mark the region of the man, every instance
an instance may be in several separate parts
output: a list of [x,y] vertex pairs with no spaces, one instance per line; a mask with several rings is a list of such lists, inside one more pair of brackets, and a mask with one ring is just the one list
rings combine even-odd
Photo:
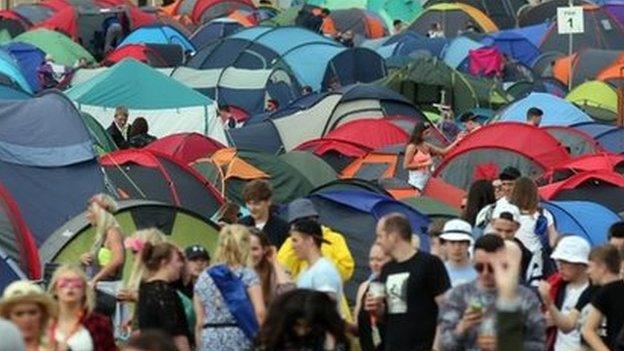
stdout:
[[[496,235],[484,235],[476,241],[474,248],[474,265],[479,277],[472,282],[453,288],[448,294],[447,299],[443,305],[440,314],[441,350],[497,350],[495,337],[481,337],[485,332],[486,327],[494,322],[494,316],[489,313],[494,311],[498,293],[493,267],[497,258],[505,248],[505,241]],[[540,310],[540,302],[532,291],[520,285],[517,289],[517,295],[524,320],[523,350],[543,351],[545,346],[545,323]]]
[[268,181],[260,179],[251,181],[245,185],[242,196],[251,215],[241,218],[240,223],[244,225],[255,227],[265,233],[271,244],[277,248],[280,248],[288,236],[289,230],[288,224],[276,215],[272,208],[272,198],[273,192],[271,184]]
[[393,22],[393,29],[394,33],[392,34],[397,34],[401,32],[403,29],[403,21],[399,19],[395,19]]
[[527,124],[532,125],[536,127],[540,126],[542,120],[543,112],[541,109],[535,107],[531,107],[527,112],[527,117],[526,115],[527,123]]
[[444,263],[452,285],[453,287],[473,281],[477,276],[476,272],[473,267],[470,258],[469,248],[473,240],[472,235],[472,226],[467,222],[460,219],[452,219],[445,224],[439,239],[444,241],[448,260]]
[[129,114],[127,108],[123,106],[119,106],[115,108],[114,120],[112,123],[107,129],[108,134],[109,134],[116,145],[120,149],[124,149],[129,148],[128,139],[130,132],[130,126],[128,123],[128,118]]
[[[185,255],[187,262],[187,268],[190,278],[191,288],[201,274],[210,264],[210,256],[207,250],[203,246],[199,245],[193,245],[185,248]],[[192,298],[192,292],[191,295]]]
[[[331,260],[339,272],[343,280],[346,281],[350,279],[353,273],[355,265],[353,258],[343,236],[339,233],[326,226],[321,226],[324,242],[321,248],[323,256]],[[296,278],[307,265],[305,261],[298,258],[292,245],[292,239],[288,238],[281,247],[278,253],[278,261]],[[299,220],[308,219],[319,221],[319,215],[310,199],[301,198],[294,201],[288,206],[288,221],[290,225]]]
[[512,195],[516,180],[521,177],[521,173],[517,168],[509,166],[510,167],[505,167],[499,175],[500,192],[502,196],[494,203],[486,206],[478,212],[475,222],[475,227],[482,229],[484,233],[490,232],[490,224],[494,210],[500,205],[506,205],[510,203],[511,195]]
[[385,337],[386,351],[392,351],[403,350],[408,351],[431,350],[435,338],[438,309],[450,284],[448,276],[441,260],[435,256],[415,249],[411,244],[412,236],[412,229],[410,223],[406,217],[400,214],[395,213],[384,216],[378,223],[376,230],[376,242],[392,260],[383,266],[379,279],[386,287],[385,297],[375,297],[368,295],[365,301],[365,309],[378,318],[383,318],[386,324]]
[[427,33],[427,37],[432,38],[444,38],[445,36],[444,30],[443,30],[441,25],[437,22],[433,23],[432,22],[430,29]]
[[342,294],[342,283],[340,275],[332,262],[323,256],[321,250],[321,244],[329,244],[323,237],[321,225],[316,221],[312,219],[302,219],[292,223],[290,237],[292,240],[292,246],[298,258],[306,262],[308,267],[301,272],[297,279],[297,287],[315,290],[328,293],[332,298],[336,300],[338,309]]
[[618,336],[624,324],[624,282],[619,274],[621,262],[618,250],[610,244],[600,249],[594,249],[590,254],[589,267],[588,272],[593,282],[602,285],[593,297],[589,306],[585,323],[581,331],[584,339],[592,350],[601,351],[616,350]]
[[578,312],[574,310],[580,297],[590,286],[587,271],[588,259],[591,248],[589,242],[578,236],[570,235],[564,237],[560,240],[551,256],[558,264],[558,274],[552,275],[548,282],[542,281],[539,285],[538,290],[548,314],[554,326],[549,332],[549,344],[554,351],[577,350],[581,347],[580,333],[575,328],[578,316]]
[[460,122],[464,124],[465,130],[469,133],[471,133],[481,128],[482,127],[478,120],[478,116],[471,112],[467,112],[467,113],[462,114],[460,118]]
[[609,228],[608,235],[608,240],[610,244],[614,246],[620,250],[624,249],[624,221],[620,221],[615,223]]

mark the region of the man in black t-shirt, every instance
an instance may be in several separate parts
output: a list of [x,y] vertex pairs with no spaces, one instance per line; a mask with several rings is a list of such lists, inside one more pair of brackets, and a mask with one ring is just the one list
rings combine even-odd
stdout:
[[431,350],[435,337],[438,312],[438,306],[442,302],[444,293],[450,288],[450,281],[443,263],[440,259],[425,252],[415,250],[411,244],[412,234],[412,228],[406,217],[400,214],[390,214],[382,218],[377,225],[377,243],[393,260],[385,265],[382,269],[379,280],[385,284],[386,290],[384,298],[375,298],[369,295],[366,299],[365,308],[379,318],[383,318],[386,326],[385,337],[385,350],[390,351],[408,351]]
[[269,240],[270,244],[279,249],[282,245],[289,235],[289,225],[276,214],[272,205],[273,188],[269,182],[261,179],[257,179],[246,184],[243,190],[243,198],[248,209],[249,209],[250,215],[240,219],[239,223],[248,226],[255,227],[263,232]]
[[617,337],[624,324],[624,282],[619,274],[621,261],[617,248],[611,245],[607,245],[603,248],[594,249],[590,254],[588,273],[593,282],[602,285],[592,298],[587,316],[582,331],[582,336],[592,350],[602,351],[607,350],[616,350],[616,343]]

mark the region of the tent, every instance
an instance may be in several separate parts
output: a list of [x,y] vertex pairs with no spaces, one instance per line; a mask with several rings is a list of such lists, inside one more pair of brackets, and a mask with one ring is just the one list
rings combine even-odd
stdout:
[[216,40],[224,38],[242,29],[244,26],[235,20],[219,18],[206,23],[197,28],[190,38],[191,43],[197,48],[200,49]]
[[0,287],[9,282],[21,278],[35,278],[40,276],[41,266],[36,242],[27,224],[22,217],[17,204],[9,192],[0,183]]
[[439,23],[444,31],[445,37],[452,38],[460,35],[465,29],[466,24],[470,21],[477,27],[479,32],[484,33],[497,32],[498,28],[494,22],[485,14],[472,6],[460,3],[440,3],[427,8],[419,15],[409,27],[410,30],[414,30],[420,34],[425,35],[434,23]]
[[[119,209],[114,215],[121,227],[122,232],[128,237],[138,230],[152,228],[158,228],[167,236],[167,240],[179,247],[184,248],[194,244],[203,245],[213,256],[217,246],[219,227],[206,216],[188,209],[154,201],[136,200],[119,201]],[[83,253],[88,252],[94,240],[95,231],[86,217],[86,213],[82,213],[70,219],[56,230],[42,246],[40,251],[43,262],[75,264]],[[133,256],[128,248],[126,255],[123,278],[128,279],[132,268]]]
[[14,42],[23,42],[35,46],[48,55],[50,55],[57,63],[72,67],[80,58],[85,58],[90,62],[96,62],[91,54],[78,44],[74,42],[68,37],[60,33],[45,29],[40,28],[29,31],[19,35],[12,40]]
[[[479,10],[485,14],[501,29],[512,28],[516,26],[516,13],[522,6],[526,4],[526,0],[462,0],[454,2],[465,4],[473,7]],[[448,3],[448,0],[424,0],[424,7],[429,7],[437,4]]]
[[465,75],[449,67],[437,58],[420,58],[412,60],[407,66],[393,72],[378,83],[400,93],[417,106],[428,106],[441,102],[444,94],[445,103],[451,106],[457,115],[476,107],[497,108],[508,103],[508,96],[497,83],[493,80]]
[[0,17],[1,18],[0,25],[0,37],[10,39],[30,29],[30,23],[25,19],[16,13],[10,10],[0,10]]
[[597,81],[589,81],[578,86],[574,89],[566,96],[566,100],[570,101],[582,109],[595,120],[603,122],[612,122],[617,119],[618,107],[618,101],[616,89],[608,83]]
[[150,133],[158,137],[179,132],[200,132],[223,142],[225,138],[222,123],[216,116],[216,112],[212,101],[180,83],[133,59],[126,59],[86,82],[74,86],[66,92],[67,96],[77,103],[80,110],[91,114],[104,126],[108,126],[112,121],[114,108],[121,105],[128,107],[131,116],[145,116],[150,126]]
[[20,70],[23,76],[30,86],[31,91],[36,92],[40,90],[40,83],[38,75],[38,69],[44,61],[45,53],[35,46],[29,44],[18,42],[11,42],[1,47],[6,52],[13,58]]
[[535,45],[526,37],[514,31],[502,31],[488,34],[481,42],[487,46],[494,46],[502,53],[506,54],[510,58],[512,58],[527,66],[530,66],[540,54],[539,48]]
[[616,153],[624,153],[624,128],[592,122],[587,122],[583,123],[575,124],[571,127],[573,127],[582,131],[589,135],[598,142],[603,149],[609,152]]
[[484,45],[466,37],[461,36],[452,40],[445,48],[442,56],[445,63],[450,67],[454,69],[459,69],[467,71],[468,57],[471,51],[479,49],[484,47]]
[[561,143],[568,151],[571,156],[578,156],[588,154],[594,154],[603,150],[600,146],[592,137],[581,131],[572,127],[566,126],[547,126],[542,128]]
[[345,288],[345,292],[348,298],[354,300],[358,285],[369,277],[368,264],[368,253],[376,238],[375,231],[377,221],[386,214],[397,212],[405,215],[411,223],[413,233],[420,238],[420,250],[429,251],[429,241],[425,231],[429,224],[429,218],[405,204],[382,195],[367,191],[341,190],[324,190],[315,192],[309,196],[320,216],[320,222],[343,234],[344,238],[355,261],[355,272]]
[[93,146],[93,141],[79,113],[71,102],[59,92],[49,91],[37,97],[25,100],[0,101],[0,142],[3,146],[0,155],[0,182],[12,196],[24,220],[28,225],[37,246],[41,245],[57,227],[69,218],[84,210],[87,200],[95,194],[104,191],[104,184]]
[[280,111],[268,116],[268,120],[252,117],[248,122],[249,126],[229,130],[231,144],[246,148],[262,150],[273,153],[278,153],[282,151],[289,151],[306,141],[324,136],[332,130],[350,121],[365,118],[375,118],[379,119],[398,115],[407,117],[415,121],[423,121],[427,119],[402,96],[386,88],[369,85],[354,85],[330,93],[309,95],[295,101]]
[[542,203],[541,206],[553,214],[558,232],[563,233],[569,233],[581,236],[587,240],[593,246],[599,246],[607,243],[607,239],[606,235],[610,226],[621,219],[618,215],[605,207],[595,203],[583,201],[554,201]]
[[252,13],[256,8],[251,0],[196,0],[190,16],[194,22],[198,24],[205,23],[217,18],[225,17],[236,11],[241,11],[241,10]]
[[299,171],[299,172],[305,176],[310,183],[315,188],[333,181],[337,180],[337,175],[333,168],[322,159],[314,154],[309,152],[308,152],[294,150],[278,156],[278,159],[288,164]]
[[624,178],[621,174],[605,170],[598,171],[590,171],[578,173],[562,181],[554,183],[541,187],[539,191],[541,197],[547,200],[578,200],[576,201],[591,199],[592,202],[600,204],[608,208],[617,213],[624,213],[624,204],[621,200],[624,195]]
[[446,219],[451,219],[460,217],[460,211],[440,201],[430,197],[426,196],[417,196],[419,197],[414,197],[402,199],[401,201],[406,204],[410,206],[420,212],[426,215],[431,219],[435,219],[439,218]]
[[567,93],[567,87],[557,80],[553,78],[536,78],[531,81],[519,81],[508,86],[505,91],[515,99],[513,100],[519,100],[524,98],[534,92],[550,94],[563,99]]
[[342,9],[331,11],[329,17],[322,22],[321,30],[327,35],[334,35],[338,33],[343,33],[347,31],[352,31],[355,36],[355,44],[361,43],[364,39],[374,39],[383,37],[389,34],[385,24],[381,18],[370,12],[362,9],[354,8],[349,9]]
[[[553,22],[557,14],[557,8],[569,6],[569,0],[546,0],[535,4],[536,5],[531,5],[523,6],[517,13],[517,21],[519,27],[523,27]],[[588,0],[572,0],[573,5],[580,6],[588,4],[593,4],[593,2]]]
[[93,145],[94,149],[98,155],[100,155],[117,150],[117,147],[112,138],[103,126],[98,123],[92,116],[86,113],[80,113],[86,126],[93,141]]
[[112,51],[103,59],[101,64],[105,66],[111,66],[121,61],[126,58],[132,58],[153,67],[172,67],[177,65],[169,64],[152,45],[142,43],[140,44],[127,44]]
[[[624,49],[624,43],[620,39],[624,34],[624,26],[612,18],[610,14],[599,6],[591,5],[583,5],[584,18],[584,33],[573,34],[573,51],[576,52],[585,48],[591,48],[613,50],[617,50]],[[557,23],[555,21],[542,41],[540,48],[542,52],[553,51],[557,51],[563,53],[569,53],[568,46],[569,35],[565,34],[558,34]]]
[[361,46],[373,49],[385,59],[388,60],[394,57],[408,57],[422,53],[428,53],[436,57],[440,56],[443,50],[449,42],[444,38],[429,38],[409,30],[403,32],[379,39],[369,40],[362,43]]
[[552,166],[550,170],[537,180],[538,184],[545,185],[565,180],[578,173],[597,171],[602,171],[617,172],[624,175],[624,156],[602,152],[597,153],[574,158],[564,163]]
[[159,201],[187,208],[208,217],[216,213],[224,201],[215,189],[190,167],[166,155],[143,149],[131,149],[112,152],[100,157],[100,163],[113,188],[119,195],[121,199],[135,199]]
[[[330,140],[340,140],[354,143],[365,146],[371,149],[376,149],[396,144],[406,144],[409,138],[409,134],[404,130],[390,121],[383,119],[370,119],[364,118],[346,123],[326,134],[324,138]],[[303,144],[311,142],[309,141]]]
[[356,159],[364,156],[374,150],[366,146],[358,143],[345,140],[324,138],[317,139],[313,139],[298,146],[296,150],[309,152],[319,157],[337,172],[341,172],[346,167]]
[[389,28],[392,24],[392,20],[399,19],[409,24],[422,11],[422,7],[420,1],[388,0],[307,0],[306,4],[330,9],[332,11],[356,8],[361,9],[366,9],[381,17]]
[[120,43],[118,47],[122,47],[131,44],[139,44],[143,43],[150,44],[176,44],[182,47],[184,52],[194,53],[195,49],[194,45],[189,40],[186,35],[170,25],[162,25],[152,25],[139,28],[131,33]]
[[14,88],[22,91],[26,93],[32,93],[33,91],[31,87],[26,79],[22,73],[18,64],[11,55],[3,51],[0,51],[0,80],[3,84]]
[[476,174],[481,170],[491,169],[497,172],[510,165],[518,168],[523,175],[531,177],[539,176],[553,165],[569,160],[569,155],[559,142],[544,130],[522,123],[509,122],[505,123],[501,122],[487,125],[469,134],[454,148],[446,155],[441,163],[434,172],[434,176],[439,176],[451,184],[466,190],[476,178]]
[[227,147],[215,140],[198,133],[177,133],[158,139],[146,146],[146,149],[163,153],[185,164],[189,164],[201,158],[210,156],[218,150]]
[[[624,56],[622,52],[617,50],[584,49],[570,56],[565,56],[556,60],[552,70],[555,78],[566,84],[572,79],[572,85],[577,86],[589,80],[592,80],[599,76],[602,70],[617,63],[624,63]],[[570,71],[570,66],[573,69]]]
[[524,99],[516,101],[499,111],[494,118],[499,121],[510,121],[525,122],[528,109],[535,107],[540,108],[544,113],[541,124],[543,126],[566,126],[578,123],[593,121],[590,117],[571,103],[565,100],[546,93],[532,93]]
[[216,151],[210,158],[200,159],[191,164],[206,179],[214,184],[226,198],[244,206],[244,201],[242,197],[242,191],[247,181],[255,179],[268,179],[273,186],[274,191],[272,199],[274,203],[282,203],[289,202],[299,197],[304,196],[313,189],[312,185],[301,172],[287,163],[282,161],[273,155],[249,150],[227,148]]

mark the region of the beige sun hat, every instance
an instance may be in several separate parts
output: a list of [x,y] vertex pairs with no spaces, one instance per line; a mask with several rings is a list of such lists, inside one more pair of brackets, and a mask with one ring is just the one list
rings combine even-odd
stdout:
[[6,287],[0,300],[0,317],[9,318],[11,308],[17,304],[24,303],[34,303],[38,304],[42,307],[44,316],[44,325],[48,318],[55,317],[57,311],[56,304],[52,298],[39,286],[29,281],[16,281]]

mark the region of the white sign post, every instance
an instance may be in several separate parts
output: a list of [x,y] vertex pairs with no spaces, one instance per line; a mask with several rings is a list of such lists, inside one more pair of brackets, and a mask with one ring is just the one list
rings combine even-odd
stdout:
[[584,32],[584,27],[583,8],[580,6],[573,6],[571,7],[561,7],[557,8],[557,14],[558,34],[575,34]]

